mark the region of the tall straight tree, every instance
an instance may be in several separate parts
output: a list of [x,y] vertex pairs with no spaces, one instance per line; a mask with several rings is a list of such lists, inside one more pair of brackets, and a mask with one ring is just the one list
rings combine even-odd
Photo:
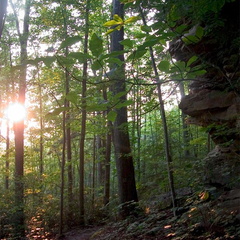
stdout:
[[[85,213],[84,206],[84,156],[85,158],[84,151],[85,146],[86,126],[86,120],[87,116],[86,107],[86,100],[87,80],[87,76],[88,64],[86,60],[83,65],[83,69],[82,88],[82,99],[81,104],[82,102],[81,113],[82,113],[81,126],[80,142],[79,151],[79,176],[80,174],[79,181],[79,187],[80,215],[80,224],[84,226],[84,217]],[[85,27],[84,48],[84,54],[87,55],[88,51],[89,31],[89,16],[90,4],[90,0],[87,0],[86,4],[85,21]]]
[[6,15],[7,5],[7,0],[0,0],[0,7],[1,5],[0,10],[0,40],[1,38],[3,29]]
[[[20,238],[25,236],[24,217],[24,185],[23,181],[24,171],[24,120],[18,121],[20,122],[15,122],[14,126],[15,142],[15,196],[16,212],[14,217],[15,231],[15,235]],[[20,58],[21,68],[19,73],[18,92],[18,98],[17,100],[20,104],[25,105],[26,82],[27,74],[27,64],[26,62],[28,57],[27,50],[27,46],[29,34],[29,26],[30,4],[31,0],[26,0],[24,7],[24,15],[22,33],[21,30],[20,23],[18,18],[16,9],[14,5],[11,0],[11,3],[14,13],[16,21],[16,25],[20,46]]]
[[[163,127],[164,141],[165,154],[167,163],[168,172],[169,184],[171,193],[172,201],[172,207],[174,215],[175,215],[175,208],[176,196],[174,184],[173,170],[172,167],[172,159],[170,149],[170,144],[168,130],[167,121],[165,111],[165,107],[162,95],[161,82],[156,63],[154,55],[153,49],[150,45],[149,49],[151,58],[151,60],[157,86],[158,99],[159,99],[160,112],[162,120]],[[145,27],[146,25],[147,27],[147,22],[146,22],[144,14],[141,7],[140,8],[140,13]]]
[[[138,198],[136,188],[133,158],[131,153],[131,149],[129,137],[128,126],[127,111],[127,107],[120,108],[116,108],[115,111],[117,115],[113,125],[113,140],[115,151],[116,164],[118,177],[118,188],[120,203],[122,207],[120,213],[121,217],[125,217],[131,214],[132,208],[134,205],[129,205],[130,202],[138,202]],[[126,92],[125,71],[124,58],[124,54],[119,54],[118,58],[122,63],[122,65],[118,67],[114,65],[110,71],[114,72],[111,78],[112,82],[111,89],[114,95],[121,93]],[[111,52],[119,51],[123,50],[123,46],[119,43],[124,39],[124,30],[122,27],[119,31],[114,31],[111,36]],[[121,4],[119,0],[113,0],[113,15],[116,14],[122,18],[124,17],[124,4]],[[127,98],[126,93],[120,97],[120,101],[125,102]]]

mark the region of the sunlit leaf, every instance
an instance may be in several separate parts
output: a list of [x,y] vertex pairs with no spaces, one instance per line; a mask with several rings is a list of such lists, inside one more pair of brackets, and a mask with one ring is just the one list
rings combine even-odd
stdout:
[[109,20],[111,21],[108,21],[102,25],[105,27],[112,27],[120,24],[122,23],[115,20]]
[[115,14],[114,13],[113,20],[117,22],[117,24],[122,24],[123,22],[123,20],[119,15]]
[[124,24],[131,23],[138,21],[140,19],[139,16],[133,16],[124,21]]
[[117,30],[115,29],[110,29],[104,34],[107,35],[108,35]]

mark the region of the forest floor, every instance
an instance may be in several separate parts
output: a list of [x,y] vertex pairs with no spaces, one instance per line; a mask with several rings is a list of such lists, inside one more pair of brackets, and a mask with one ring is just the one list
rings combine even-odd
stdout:
[[185,198],[181,206],[177,210],[177,216],[173,216],[173,212],[170,207],[163,209],[157,205],[150,205],[144,209],[146,211],[139,211],[137,216],[131,216],[124,220],[113,219],[108,222],[101,225],[97,225],[87,226],[83,228],[76,228],[65,233],[61,238],[48,235],[44,237],[34,231],[32,236],[27,239],[36,239],[55,240],[59,239],[66,240],[150,240],[195,240],[240,240],[240,189],[235,189],[221,194],[221,195],[213,200],[211,200],[211,194],[208,192],[195,193]]
[[240,240],[240,189],[236,189],[225,193],[215,200],[211,200],[208,192],[205,192],[194,194],[186,199],[182,207],[178,209],[178,216],[174,217],[171,209],[146,208],[145,213],[140,214],[136,217],[130,217],[124,220],[112,221],[102,226],[88,227],[84,229],[77,229],[66,233],[63,239],[68,240],[129,240],[133,239],[144,240],[171,240],[192,240],[196,239],[201,240]]

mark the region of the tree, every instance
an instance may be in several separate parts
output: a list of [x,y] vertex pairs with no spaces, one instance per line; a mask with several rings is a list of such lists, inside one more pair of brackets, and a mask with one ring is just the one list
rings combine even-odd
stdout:
[[[129,137],[128,128],[127,111],[127,107],[123,107],[115,109],[116,114],[116,118],[113,125],[113,140],[115,151],[116,164],[118,177],[118,189],[120,202],[121,206],[120,215],[123,217],[130,215],[132,211],[132,202],[138,202],[138,198],[136,188],[134,168]],[[121,93],[125,93],[120,97],[121,102],[126,102],[126,88],[125,77],[124,62],[124,58],[123,54],[119,54],[118,59],[122,62],[121,66],[114,65],[111,70],[115,73],[111,76],[112,84],[111,89],[114,95]],[[119,43],[124,39],[124,29],[122,28],[118,31],[114,31],[111,36],[111,52],[122,51],[124,46]],[[121,4],[119,0],[113,0],[113,15],[117,14],[119,16],[123,19],[124,11],[124,4]]]
[[[15,222],[15,235],[21,237],[25,237],[24,216],[24,185],[23,181],[24,171],[24,119],[14,123],[15,143],[15,203],[16,207]],[[20,52],[20,58],[21,68],[19,72],[19,86],[18,97],[17,101],[24,106],[25,104],[26,85],[27,75],[27,62],[28,57],[27,52],[27,46],[29,34],[29,26],[30,4],[30,0],[26,0],[25,3],[24,9],[23,32],[21,32],[19,21],[16,10],[11,0],[11,3],[15,17],[16,25],[20,46],[21,51]]]
[[[80,175],[79,182],[79,190],[80,210],[80,224],[84,224],[85,220],[84,219],[85,212],[84,205],[84,158],[85,154],[84,149],[85,145],[86,127],[86,120],[87,116],[86,107],[86,99],[87,83],[87,79],[88,63],[86,60],[83,64],[83,68],[82,87],[82,92],[81,101],[82,105],[81,110],[82,115],[81,118],[81,130],[79,146],[79,177]],[[89,31],[89,22],[90,0],[87,0],[85,16],[85,26],[84,47],[84,54],[87,55],[88,51]]]
[[6,14],[7,6],[7,0],[1,0],[0,3],[1,3],[0,14],[0,38],[1,40],[2,33],[4,26]]

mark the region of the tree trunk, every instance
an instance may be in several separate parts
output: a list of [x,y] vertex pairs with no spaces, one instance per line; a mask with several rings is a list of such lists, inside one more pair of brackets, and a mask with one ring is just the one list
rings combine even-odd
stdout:
[[[184,151],[184,157],[185,159],[189,159],[190,155],[190,135],[188,127],[186,123],[186,114],[183,113],[183,111],[181,115],[182,123],[183,135]],[[183,82],[180,82],[179,85],[180,92],[181,98],[185,97],[185,91]]]
[[[24,120],[14,123],[15,145],[15,198],[16,212],[14,217],[15,229],[15,236],[20,238],[25,236],[24,211],[24,185],[23,181],[24,173]],[[11,3],[14,13],[16,20],[16,24],[20,45],[21,50],[20,55],[20,61],[22,66],[20,70],[19,79],[19,85],[18,102],[23,105],[25,104],[26,81],[27,71],[27,66],[26,62],[28,57],[27,54],[27,45],[29,33],[29,24],[30,4],[30,0],[26,0],[25,4],[23,26],[23,32],[21,33],[18,19],[16,11],[11,1]]]
[[[152,66],[154,71],[157,87],[158,96],[160,107],[160,112],[162,120],[163,125],[164,139],[165,154],[167,162],[168,174],[170,190],[171,192],[172,202],[173,212],[175,216],[175,207],[176,195],[175,191],[173,173],[172,164],[172,160],[170,150],[170,145],[168,133],[168,129],[166,117],[165,113],[165,109],[164,102],[162,96],[161,83],[158,72],[154,56],[152,47],[149,47],[150,54],[152,63]],[[142,10],[140,6],[140,12],[144,25],[147,26],[147,25],[143,11]]]
[[[65,168],[66,158],[65,154],[66,150],[66,113],[64,110],[63,115],[62,127],[63,137],[62,151],[61,168],[61,180],[60,205],[60,216],[59,233],[61,237],[63,233],[64,221],[64,194],[65,180],[64,176],[65,174]],[[66,100],[64,106],[65,107],[66,105]]]
[[1,0],[0,15],[0,38],[1,40],[2,33],[4,26],[6,14],[7,8],[7,0]]
[[[67,159],[68,167],[67,171],[68,175],[68,226],[70,229],[72,225],[73,213],[73,184],[72,163],[72,157],[71,138],[70,117],[70,113],[68,109],[66,112],[66,123],[65,121],[66,127],[65,125],[66,131],[66,147]],[[70,89],[70,77],[68,68],[66,66],[65,71],[65,93],[66,97],[69,93]],[[66,11],[66,6],[65,4],[63,11],[64,25],[65,39],[69,38],[68,37],[68,25],[67,20],[68,22]],[[68,108],[70,107],[70,103],[69,100],[65,99],[65,107]],[[67,46],[65,49],[65,56],[68,57],[69,53],[69,49]]]
[[[113,127],[113,141],[115,150],[116,166],[117,168],[119,197],[121,206],[120,216],[124,218],[132,213],[134,209],[134,205],[129,203],[138,202],[135,180],[135,175],[134,171],[133,158],[131,152],[130,142],[129,137],[127,115],[127,108],[125,107],[115,109],[117,115]],[[111,70],[115,69],[114,73],[111,79],[113,82],[111,87],[114,95],[118,93],[126,91],[125,76],[125,67],[123,63],[120,67],[113,66]],[[124,39],[124,32],[123,28],[119,31],[114,31],[111,36],[111,52],[123,50],[123,46],[119,43]],[[116,14],[123,18],[124,9],[124,5],[118,0],[113,0],[113,15]],[[119,54],[118,58],[124,63],[124,56]],[[119,99],[123,102],[126,101],[126,94]]]
[[[86,93],[87,87],[86,89],[87,75],[88,64],[86,60],[83,65],[83,69],[82,88],[82,107],[81,112],[82,110],[81,129],[80,140],[79,167],[79,172],[80,178],[79,187],[80,213],[80,224],[84,226],[84,217],[85,213],[84,208],[84,156],[85,158],[84,151],[85,140],[86,130]],[[84,54],[87,55],[88,51],[89,28],[89,16],[90,0],[87,0],[86,5],[85,26],[84,50]]]
[[[105,207],[109,202],[110,196],[110,169],[111,151],[111,136],[110,132],[111,132],[112,125],[110,121],[107,121],[107,131],[106,135],[105,152],[105,172],[104,189],[104,203]],[[105,86],[104,85],[103,93],[103,97],[106,102],[107,100],[107,91]],[[105,114],[106,116],[109,112],[109,108],[106,112],[105,110]]]

